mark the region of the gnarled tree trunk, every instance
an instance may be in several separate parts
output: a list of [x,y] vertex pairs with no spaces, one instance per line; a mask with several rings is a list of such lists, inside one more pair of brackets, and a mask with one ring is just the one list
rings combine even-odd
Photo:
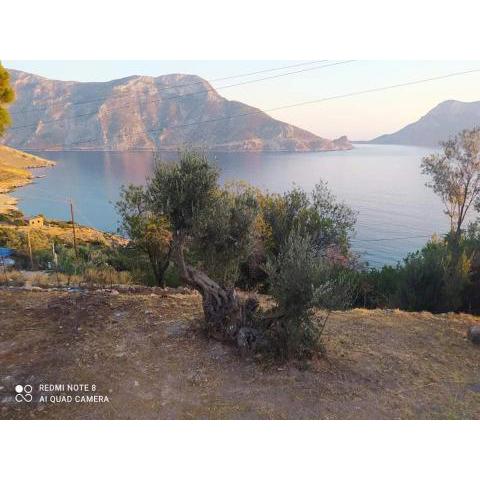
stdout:
[[243,299],[239,297],[234,288],[224,288],[211,279],[203,272],[185,263],[184,248],[185,238],[177,236],[173,241],[173,260],[178,267],[181,278],[186,284],[195,289],[201,294],[206,325],[210,334],[220,340],[234,341],[243,351],[253,350],[259,345],[261,338],[260,332],[252,326],[253,316],[258,307],[258,302],[253,296]]

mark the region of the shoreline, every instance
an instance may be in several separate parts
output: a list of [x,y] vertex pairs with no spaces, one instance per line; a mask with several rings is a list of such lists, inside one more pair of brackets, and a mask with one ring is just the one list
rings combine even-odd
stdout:
[[4,145],[0,145],[0,214],[5,214],[7,215],[11,212],[16,212],[20,211],[17,206],[19,200],[8,194],[19,188],[31,184],[38,176],[30,171],[39,168],[51,168],[56,165],[54,161],[48,160],[35,155],[23,152]]

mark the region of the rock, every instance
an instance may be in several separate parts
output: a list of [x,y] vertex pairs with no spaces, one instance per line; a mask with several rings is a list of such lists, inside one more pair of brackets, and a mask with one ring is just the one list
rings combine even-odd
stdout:
[[475,344],[480,345],[480,326],[472,326],[470,327],[469,327],[467,336],[470,341]]
[[[29,131],[10,129],[6,132],[5,143],[16,147],[41,148],[46,144],[63,144],[68,133],[68,142],[81,148],[103,150],[106,146],[119,150],[167,148],[176,153],[178,145],[196,143],[201,138],[201,143],[225,151],[318,151],[351,149],[352,145],[346,137],[330,140],[275,119],[254,107],[224,98],[205,80],[197,76],[180,74],[153,77],[133,76],[103,83],[97,82],[85,83],[54,80],[15,70],[10,70],[10,82],[16,97],[16,124],[33,124]],[[101,101],[91,114],[83,117],[78,121],[71,121],[70,106],[84,96],[90,98],[101,97]],[[222,117],[222,112],[229,112],[228,128],[212,128],[210,124],[202,122],[203,117]],[[200,123],[194,130],[181,128],[161,135],[150,135],[149,130],[169,129],[172,124],[192,123],[196,121]],[[118,94],[119,89],[129,90],[129,96],[134,96],[127,109],[120,107],[113,100]],[[164,89],[179,88],[183,94],[181,100]],[[144,109],[143,90],[148,90],[149,107]],[[115,121],[104,121],[103,114],[104,107]],[[34,118],[23,111],[31,109],[31,104],[35,104]],[[88,146],[82,145],[86,131],[90,132]],[[50,128],[41,128],[43,123],[57,122]],[[56,109],[50,109],[51,97],[55,97]],[[251,123],[245,115],[255,114],[255,121]],[[129,128],[129,135],[118,135]],[[207,91],[205,95],[195,95],[203,90]],[[67,130],[65,120],[69,120]]]
[[24,288],[25,290],[32,291],[42,291],[43,289],[41,287],[28,285],[26,284]]

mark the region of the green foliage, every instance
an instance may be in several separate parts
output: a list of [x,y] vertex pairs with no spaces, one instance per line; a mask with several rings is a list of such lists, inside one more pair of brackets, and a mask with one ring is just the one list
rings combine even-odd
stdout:
[[451,224],[451,230],[454,234],[453,240],[458,244],[464,222],[468,212],[480,199],[480,127],[472,130],[465,130],[452,139],[443,143],[443,152],[439,154],[432,154],[422,159],[422,173],[430,176],[430,181],[426,185],[431,188],[441,199],[445,207],[445,213],[449,216]]
[[[320,346],[320,338],[331,310],[347,308],[353,302],[357,289],[357,283],[354,276],[332,264],[317,252],[313,239],[296,228],[290,234],[283,244],[278,255],[270,257],[266,267],[270,280],[272,297],[277,301],[279,315],[268,332],[269,342],[276,356],[304,358],[312,355]],[[314,313],[313,308],[323,309],[324,315]]]
[[121,219],[121,233],[125,234],[131,241],[131,246],[137,250],[140,254],[144,253],[148,259],[155,281],[156,285],[164,286],[165,282],[165,274],[170,262],[172,235],[170,225],[165,216],[154,214],[151,210],[147,195],[143,187],[131,185],[127,187],[122,187],[120,198],[116,205],[116,207]]
[[147,193],[149,197],[152,211],[160,216],[165,216],[171,224],[173,231],[185,234],[191,233],[199,216],[212,206],[216,193],[219,174],[217,169],[210,164],[206,154],[195,151],[183,151],[178,163],[157,162],[154,174],[149,184]]
[[58,271],[65,274],[69,276],[78,274],[82,272],[84,265],[82,261],[76,257],[74,249],[67,247],[63,246],[59,246],[57,249],[58,267]]
[[444,245],[437,243],[430,243],[420,251],[408,255],[404,262],[404,266],[400,271],[400,281],[398,294],[400,307],[407,310],[420,311],[424,310],[437,311],[443,302],[444,287],[446,266],[445,249]]
[[360,274],[360,297],[356,305],[370,307],[395,307],[411,311],[419,311],[444,312],[471,309],[472,272],[474,254],[473,239],[469,243],[465,240],[461,240],[459,245],[452,243],[448,237],[444,239],[433,239],[421,250],[408,255],[401,264],[396,267],[384,267],[380,270],[375,270]]
[[158,163],[153,177],[148,186],[147,191],[151,210],[158,216],[164,216],[170,224],[177,237],[187,239],[189,248],[187,254],[213,278],[223,286],[233,286],[238,278],[241,264],[247,257],[251,249],[254,235],[253,228],[257,213],[257,202],[252,189],[239,185],[222,188],[218,186],[218,170],[210,164],[205,154],[193,151],[182,152],[179,163]]
[[199,214],[196,219],[193,245],[197,258],[201,259],[205,271],[220,284],[226,286],[234,286],[240,274],[240,265],[245,262],[253,247],[254,237],[254,224],[258,210],[257,202],[252,190],[247,187],[236,185],[223,189],[219,189],[212,200],[209,207]]
[[0,223],[4,223],[6,224],[20,226],[25,225],[25,221],[23,215],[20,211],[14,210],[13,210],[6,213],[0,213]]
[[293,230],[310,237],[313,247],[320,252],[330,246],[336,246],[344,254],[348,254],[349,244],[349,237],[353,231],[356,220],[356,215],[354,211],[343,203],[337,201],[324,182],[318,182],[310,196],[298,187],[282,195],[270,195],[266,197],[263,209],[264,218],[270,232],[270,240],[268,245],[269,253],[276,254],[281,250],[283,244]]
[[[357,291],[356,277],[343,268],[332,253],[332,247],[349,263],[349,238],[355,222],[355,214],[351,209],[336,200],[324,183],[319,183],[310,196],[298,187],[283,195],[264,194],[246,185],[238,185],[222,188],[218,185],[218,173],[202,152],[182,152],[179,163],[159,163],[147,187],[149,210],[157,216],[165,216],[172,228],[176,263],[184,278],[202,292],[207,316],[224,316],[219,323],[229,320],[228,304],[232,290],[237,284],[241,267],[255,259],[257,269],[263,269],[269,281],[271,292],[278,305],[276,318],[270,322],[245,314],[244,322],[259,321],[254,327],[263,332],[275,354],[282,357],[307,357],[316,350],[328,315],[319,319],[315,317],[313,309],[317,307],[329,311],[335,308],[347,308]],[[143,194],[141,190],[131,190],[131,196],[141,198]],[[216,281],[220,287],[205,278],[205,273]],[[209,292],[222,287],[227,290]],[[245,304],[245,313],[250,308]]]
[[384,266],[380,269],[375,269],[356,273],[358,280],[358,297],[355,306],[365,308],[377,308],[394,307],[397,305],[396,296],[399,286],[400,278],[400,267]]
[[17,232],[17,231],[11,228],[4,228],[0,227],[0,245],[8,247],[18,251],[23,251],[23,249],[27,247],[26,236]]
[[0,137],[4,134],[6,129],[11,123],[11,119],[8,111],[5,106],[13,101],[15,97],[14,92],[10,85],[9,74],[7,70],[0,64]]
[[399,270],[400,276],[398,295],[398,304],[401,309],[418,311],[425,310],[434,312],[457,311],[463,308],[465,297],[465,293],[469,283],[470,258],[465,250],[459,252],[446,240],[432,240],[420,251],[410,255],[405,259],[404,264]]

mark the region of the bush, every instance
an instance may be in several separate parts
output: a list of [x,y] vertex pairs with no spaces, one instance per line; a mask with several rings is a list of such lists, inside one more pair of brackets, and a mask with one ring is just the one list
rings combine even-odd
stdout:
[[[357,287],[355,276],[327,260],[315,247],[315,243],[312,238],[296,229],[287,238],[278,255],[269,259],[267,266],[271,287],[271,293],[278,305],[271,325],[267,325],[268,345],[274,355],[281,358],[308,358],[321,349],[320,340],[331,310],[347,308],[351,304],[356,293]],[[322,313],[313,311],[320,308]]]
[[355,305],[356,307],[367,308],[394,308],[398,305],[397,295],[400,279],[400,267],[385,266],[380,269],[375,269],[368,271],[357,272],[358,286],[358,294]]
[[433,240],[420,251],[410,255],[406,258],[400,272],[398,295],[398,306],[403,309],[414,311],[426,310],[434,312],[459,311],[464,303],[464,293],[469,281],[469,260],[464,252],[457,255],[453,253],[448,242]]
[[11,210],[6,213],[1,213],[0,216],[0,223],[4,223],[12,225],[20,226],[25,225],[25,221],[23,215],[20,211],[15,210]]
[[395,267],[386,266],[379,270],[374,270],[360,274],[360,296],[356,305],[371,308],[385,307],[396,308],[411,311],[420,311],[443,312],[467,310],[471,309],[475,289],[471,287],[475,279],[474,270],[475,249],[472,238],[467,242],[464,238],[459,244],[451,242],[449,236],[444,239],[433,239],[421,250],[408,255],[403,262]]

